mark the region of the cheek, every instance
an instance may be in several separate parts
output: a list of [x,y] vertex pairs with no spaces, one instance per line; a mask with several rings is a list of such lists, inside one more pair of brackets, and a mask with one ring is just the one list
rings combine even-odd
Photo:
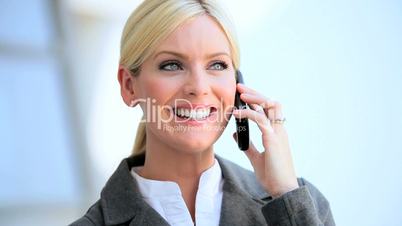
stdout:
[[[225,90],[224,95],[223,93],[225,104],[226,106],[230,106],[234,104],[235,96],[235,88],[232,88],[233,89],[229,89]],[[235,85],[233,86],[235,87]]]
[[234,103],[235,98],[236,86],[236,82],[234,76],[233,78],[229,77],[217,83],[216,88],[216,93],[222,103],[220,104],[225,108],[221,110],[224,111],[229,111],[230,107],[232,107]]
[[[142,64],[141,74],[139,75],[138,88],[141,92],[141,97],[145,99],[149,98],[152,100],[156,100],[156,103],[161,104],[165,104],[165,102],[174,92],[177,88],[177,84],[170,78],[162,76],[154,64],[155,63],[148,60]],[[152,103],[155,104],[155,102]]]
[[142,83],[141,90],[143,90],[143,97],[148,98],[155,99],[157,103],[164,104],[168,98],[174,94],[175,90],[177,90],[177,83],[167,81],[169,80],[150,78],[148,79],[147,79]]

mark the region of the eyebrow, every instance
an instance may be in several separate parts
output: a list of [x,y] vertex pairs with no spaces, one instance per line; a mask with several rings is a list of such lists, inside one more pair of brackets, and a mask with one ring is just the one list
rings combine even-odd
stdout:
[[[188,56],[184,55],[186,54],[177,53],[179,52],[167,51],[160,51],[162,52],[158,52],[154,57],[154,59],[158,58],[156,57],[162,54],[169,54],[174,55],[180,58],[184,59],[188,59]],[[228,56],[230,59],[230,55],[228,53],[224,52],[218,52],[216,53],[212,53],[214,54],[207,55],[207,59],[209,59],[217,56],[224,55]]]

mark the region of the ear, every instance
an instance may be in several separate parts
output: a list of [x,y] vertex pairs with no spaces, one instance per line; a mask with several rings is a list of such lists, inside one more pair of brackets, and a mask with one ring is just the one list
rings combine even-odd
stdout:
[[133,107],[137,105],[137,102],[134,101],[137,99],[136,92],[134,88],[135,77],[132,74],[125,66],[121,65],[119,65],[118,72],[118,80],[120,85],[121,91],[121,95],[123,99],[123,100],[128,106]]

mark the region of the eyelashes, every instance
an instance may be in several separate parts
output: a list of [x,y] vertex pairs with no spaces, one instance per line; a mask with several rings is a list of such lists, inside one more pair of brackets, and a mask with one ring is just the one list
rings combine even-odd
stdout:
[[221,68],[216,70],[226,70],[228,68],[228,64],[226,62],[222,61],[217,61],[219,62],[215,62],[212,64],[213,66],[217,65],[221,66],[219,67]]
[[[170,60],[163,62],[158,66],[159,70],[166,71],[172,71],[183,70],[183,66],[181,62],[174,60]],[[220,71],[225,70],[228,68],[228,64],[226,62],[222,61],[214,61],[208,68],[208,69],[212,67],[211,71],[212,70],[216,70]]]
[[170,71],[183,70],[182,64],[178,61],[173,61],[169,60],[171,61],[166,61],[160,64],[159,66],[159,70],[166,71]]

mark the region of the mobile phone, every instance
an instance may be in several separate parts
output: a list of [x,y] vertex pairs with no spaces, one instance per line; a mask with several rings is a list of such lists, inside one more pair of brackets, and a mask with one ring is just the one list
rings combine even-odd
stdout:
[[[244,151],[248,150],[249,146],[249,130],[248,119],[246,118],[241,119],[235,118],[236,122],[236,130],[237,140],[238,146],[240,150]],[[240,93],[236,90],[235,97],[235,101],[234,105],[236,109],[245,109],[247,108],[247,104],[243,101],[240,98]],[[238,69],[236,72],[236,84],[239,83],[245,84],[241,73]]]

